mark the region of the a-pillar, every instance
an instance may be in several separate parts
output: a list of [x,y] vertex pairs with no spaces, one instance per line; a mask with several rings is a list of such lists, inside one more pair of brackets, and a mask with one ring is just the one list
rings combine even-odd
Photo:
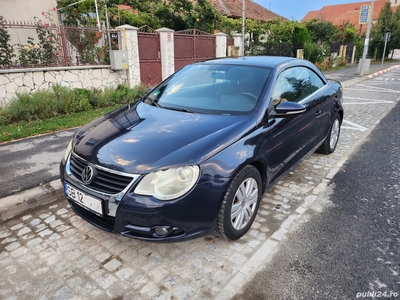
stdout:
[[221,57],[226,57],[227,45],[227,34],[221,33],[217,33],[215,34],[216,40],[216,58]]
[[161,62],[162,80],[164,80],[175,72],[175,68],[174,47],[174,30],[166,28],[161,28],[156,30],[160,36],[160,54]]
[[233,34],[232,36],[234,40],[234,46],[239,47],[239,51],[240,55],[244,55],[243,54],[244,49],[242,49],[243,44],[242,41],[242,35],[237,33]]
[[127,50],[128,58],[128,64],[129,66],[127,70],[128,84],[130,88],[132,88],[139,84],[141,80],[140,75],[139,49],[138,44],[138,37],[137,33],[139,28],[128,25],[123,25],[115,28],[120,31],[122,43],[122,50]]

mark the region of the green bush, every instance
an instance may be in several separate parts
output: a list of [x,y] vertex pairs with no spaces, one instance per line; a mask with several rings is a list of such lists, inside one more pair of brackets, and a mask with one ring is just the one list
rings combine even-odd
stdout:
[[304,47],[304,58],[315,64],[316,63],[323,63],[325,60],[330,54],[330,50],[328,45],[324,43],[306,43]]
[[107,88],[103,91],[96,89],[87,89],[77,88],[73,89],[59,85],[55,85],[48,91],[40,90],[31,94],[27,93],[20,94],[7,105],[0,109],[0,125],[5,125],[15,123],[22,121],[32,121],[49,119],[58,116],[72,114],[102,107],[112,106],[116,104],[125,104],[133,102],[145,94],[147,87],[144,85],[140,85],[132,89],[120,84],[115,88]]

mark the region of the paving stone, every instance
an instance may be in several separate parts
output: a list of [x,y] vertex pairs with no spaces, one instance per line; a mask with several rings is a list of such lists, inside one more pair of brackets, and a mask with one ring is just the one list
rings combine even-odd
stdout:
[[20,223],[11,227],[9,228],[14,231],[14,230],[18,230],[22,228],[24,225],[24,223]]
[[66,208],[62,208],[57,211],[56,212],[57,215],[63,215],[69,212]]
[[104,267],[104,268],[111,272],[115,271],[118,267],[120,267],[122,263],[118,260],[114,258],[102,266]]
[[5,247],[6,250],[8,251],[12,251],[16,249],[22,245],[18,242],[14,242]]
[[32,231],[31,230],[31,229],[27,227],[23,227],[17,234],[19,236],[25,235],[26,234]]

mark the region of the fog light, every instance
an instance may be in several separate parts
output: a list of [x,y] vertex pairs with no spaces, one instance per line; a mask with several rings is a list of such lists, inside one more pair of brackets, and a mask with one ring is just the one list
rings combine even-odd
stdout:
[[169,230],[167,226],[156,226],[154,229],[157,235],[162,236],[166,236],[169,232]]

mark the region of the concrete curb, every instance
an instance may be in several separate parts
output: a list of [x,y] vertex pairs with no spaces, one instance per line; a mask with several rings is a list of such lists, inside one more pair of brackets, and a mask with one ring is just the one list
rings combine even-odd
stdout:
[[[66,201],[63,190],[63,187],[59,179],[46,183],[46,184],[11,195],[0,199],[0,221],[4,221],[15,217],[29,210],[63,199]],[[400,67],[400,65],[396,65],[387,69],[362,77],[356,78],[342,82],[342,87],[347,87],[380,75],[397,68]]]
[[0,221],[4,221],[10,219],[19,215],[27,211],[53,202],[60,199],[64,198],[63,187],[59,179],[57,179],[48,183],[5,197],[0,200]]
[[397,68],[400,67],[400,65],[397,65],[393,66],[384,70],[379,71],[374,73],[367,76],[368,79],[370,79],[374,77],[378,76],[392,70]]

